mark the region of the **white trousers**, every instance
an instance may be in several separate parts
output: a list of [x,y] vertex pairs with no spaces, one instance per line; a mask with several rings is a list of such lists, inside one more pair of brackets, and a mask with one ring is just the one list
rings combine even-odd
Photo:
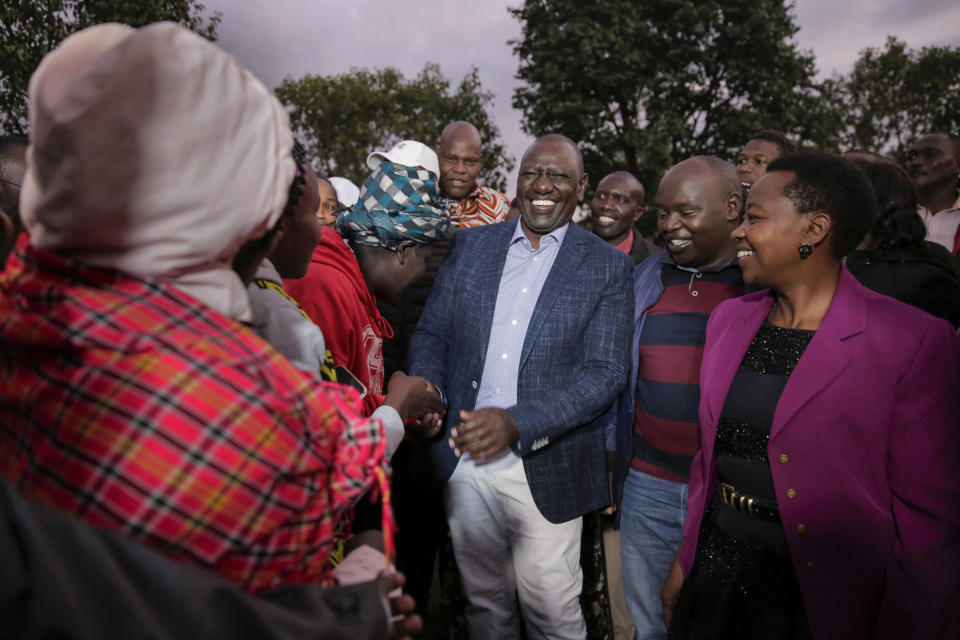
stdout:
[[471,640],[508,640],[520,636],[516,604],[517,594],[529,640],[546,639],[582,640],[586,637],[586,629],[579,602],[582,586],[580,559],[582,524],[581,517],[558,525],[547,521],[536,507],[525,476],[522,460],[512,454],[488,464],[478,465],[462,458],[445,487],[444,500],[457,563],[468,601],[466,616]]

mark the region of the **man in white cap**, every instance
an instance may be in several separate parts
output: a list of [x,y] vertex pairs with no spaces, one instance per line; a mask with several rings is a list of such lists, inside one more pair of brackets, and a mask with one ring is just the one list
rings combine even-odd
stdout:
[[325,232],[313,255],[305,277],[284,280],[284,288],[322,330],[334,363],[347,369],[366,388],[365,408],[369,414],[381,404],[385,380],[382,350],[383,339],[393,336],[392,328],[377,309],[377,298],[397,299],[406,287],[423,273],[431,245],[445,235],[450,222],[439,203],[436,154],[420,142],[406,140],[389,150],[371,153],[366,162],[373,171],[364,181],[355,208],[339,215],[335,232]]
[[360,192],[358,187],[349,179],[342,177],[332,177],[328,179],[335,191],[336,197],[340,208],[345,209],[352,208],[358,200]]

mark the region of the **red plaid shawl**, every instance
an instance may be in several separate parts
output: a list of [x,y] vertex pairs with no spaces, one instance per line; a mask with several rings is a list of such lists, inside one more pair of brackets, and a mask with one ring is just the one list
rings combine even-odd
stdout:
[[140,541],[180,561],[208,566],[252,593],[287,583],[315,582],[325,576],[335,523],[375,481],[375,467],[385,467],[383,431],[379,421],[359,418],[357,394],[346,387],[311,381],[255,334],[163,282],[134,278],[111,270],[80,266],[29,246],[12,259],[0,281],[0,472],[33,498]]

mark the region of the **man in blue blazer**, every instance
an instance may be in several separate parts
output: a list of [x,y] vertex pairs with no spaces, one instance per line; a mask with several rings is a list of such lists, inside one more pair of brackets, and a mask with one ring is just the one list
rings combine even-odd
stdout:
[[625,254],[569,222],[588,185],[580,151],[570,139],[554,134],[538,139],[522,156],[517,187],[520,220],[459,231],[456,235],[410,345],[411,372],[425,377],[445,394],[449,407],[444,434],[430,449],[437,479],[445,481],[444,500],[455,552],[469,602],[467,617],[472,639],[519,637],[517,594],[530,638],[585,638],[586,632],[579,604],[582,576],[579,566],[581,515],[611,504],[605,456],[605,414],[627,381],[632,314],[632,263]]

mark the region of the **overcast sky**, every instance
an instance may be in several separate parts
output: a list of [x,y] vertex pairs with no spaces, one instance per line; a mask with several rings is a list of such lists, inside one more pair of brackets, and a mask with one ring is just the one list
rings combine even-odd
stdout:
[[[511,107],[517,62],[508,41],[520,36],[520,26],[506,8],[521,5],[521,0],[426,0],[401,2],[382,0],[202,0],[208,10],[222,12],[218,44],[238,57],[272,89],[287,76],[298,77],[308,73],[325,75],[349,72],[351,67],[397,67],[408,77],[415,75],[429,62],[437,62],[454,85],[476,64],[483,87],[495,93],[493,114],[509,152],[517,159],[532,139],[520,130],[520,113]],[[888,34],[897,35],[915,49],[925,45],[960,46],[960,2],[956,0],[797,0],[795,14],[801,28],[797,37],[801,49],[814,51],[820,76],[848,71],[860,50],[870,46],[882,46]]]

